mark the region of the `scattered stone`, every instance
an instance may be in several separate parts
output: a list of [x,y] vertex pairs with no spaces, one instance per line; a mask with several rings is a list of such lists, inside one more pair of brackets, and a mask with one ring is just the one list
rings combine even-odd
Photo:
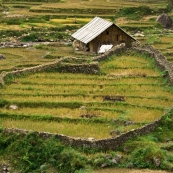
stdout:
[[156,22],[158,22],[162,24],[162,25],[165,29],[169,29],[173,27],[173,21],[172,20],[167,14],[163,13],[164,14],[159,15],[157,19],[156,18]]
[[124,126],[128,126],[134,124],[134,122],[130,121],[125,121],[124,124]]
[[133,35],[136,37],[144,37],[146,35],[142,34],[144,33],[139,31]]
[[3,164],[1,165],[0,163],[0,173],[10,173],[11,169],[11,167],[7,164]]
[[129,168],[134,168],[134,164],[132,163],[130,163],[126,166]]
[[9,109],[16,110],[18,109],[18,106],[16,105],[11,105],[10,104]]
[[86,106],[82,106],[78,109],[81,110],[86,110]]
[[92,137],[89,137],[88,139],[89,141],[93,141],[96,140]]
[[83,114],[79,116],[82,118],[89,118],[90,119],[99,117],[97,115],[93,114],[89,115],[91,114]]
[[0,60],[6,59],[1,53],[0,55]]
[[122,158],[122,155],[116,155],[118,156],[113,157],[112,161],[116,163],[119,163]]
[[117,164],[118,163],[116,159],[112,159],[111,161],[112,163]]
[[2,14],[7,15],[10,13],[7,11],[3,11]]
[[161,162],[159,158],[154,157],[153,160],[155,166],[158,167],[160,166]]
[[125,101],[125,97],[123,96],[113,96],[105,95],[107,96],[103,96],[103,101],[113,101],[111,102],[120,101]]
[[104,168],[108,166],[108,164],[106,163],[104,163],[99,167]]
[[105,157],[108,159],[111,159],[113,157],[109,154],[108,153]]
[[128,151],[129,153],[129,150],[127,146],[126,145],[123,149],[123,151],[127,153]]
[[117,135],[120,135],[121,134],[120,130],[112,130],[111,132],[110,130],[110,135],[113,137]]
[[44,172],[47,168],[47,166],[45,165],[41,165],[40,168],[41,172]]
[[38,37],[37,41],[40,42],[42,42],[44,40],[40,37]]

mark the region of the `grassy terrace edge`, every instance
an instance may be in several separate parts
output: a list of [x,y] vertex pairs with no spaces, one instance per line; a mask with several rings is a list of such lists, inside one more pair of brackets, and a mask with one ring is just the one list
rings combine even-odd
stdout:
[[[162,54],[154,49],[141,47],[141,49],[139,48],[133,47],[132,50],[135,51],[142,53],[150,55],[148,56],[155,59],[156,63],[157,66],[161,68],[161,70],[166,70],[166,74],[169,79],[171,85],[173,80],[172,77],[173,77],[172,74],[173,69],[171,65],[170,65]],[[41,65],[36,67],[28,68],[23,70],[15,71],[10,73],[9,71],[7,74],[7,78],[8,80],[10,76],[10,80],[12,80],[14,76],[26,75],[29,73],[34,73],[42,71],[47,71],[47,69],[52,71],[52,66],[53,68],[53,70],[57,70],[57,66],[58,64],[58,68],[61,64],[60,63],[67,60],[67,59],[64,58],[54,63],[49,63],[45,65]],[[134,130],[132,130],[124,134],[123,134],[116,138],[119,142],[119,138],[123,138],[121,141],[123,141],[123,142],[129,139],[129,138],[136,135],[137,134],[142,135],[140,134],[145,134],[150,132],[156,128],[159,122],[162,118],[158,120],[157,120],[154,122],[146,125],[138,129]],[[95,66],[97,70],[93,70],[93,71],[98,73],[99,71],[99,69],[97,61],[105,60],[106,59],[118,51],[119,53],[125,50],[125,46],[121,46],[116,49],[112,50],[111,50],[103,55],[93,58],[93,61],[95,62],[87,63],[87,67],[94,63],[94,68]],[[49,120],[53,118],[54,120],[56,119],[56,121],[72,121],[67,118],[62,119],[56,118],[43,116],[42,119],[46,119]],[[119,146],[117,143],[117,146],[112,146],[112,143],[110,142],[108,142],[108,143],[104,149],[115,148]],[[93,120],[95,119],[91,120],[94,122],[96,121],[100,123],[104,122],[106,120]],[[4,103],[5,105],[6,103],[5,99],[4,102],[2,100],[1,105],[2,107]],[[5,76],[1,76],[1,80],[6,77],[4,74],[1,74]],[[18,119],[22,118],[22,116],[16,116],[17,120]],[[77,103],[77,107],[79,107],[80,103]],[[34,119],[38,119],[37,115]],[[106,140],[107,141],[111,140],[111,138]],[[8,115],[9,118],[12,116]],[[75,103],[71,105],[74,106]],[[26,115],[25,118],[28,118]],[[75,118],[73,121],[76,121]],[[70,65],[71,68],[74,64],[72,66]],[[124,137],[124,135],[125,136],[125,140]],[[115,141],[113,141],[114,144]],[[103,147],[102,145],[101,149]],[[5,81],[6,83],[6,78]],[[127,137],[128,136],[129,136],[131,137]],[[110,143],[111,145],[108,144]],[[100,145],[102,144],[97,144]]]

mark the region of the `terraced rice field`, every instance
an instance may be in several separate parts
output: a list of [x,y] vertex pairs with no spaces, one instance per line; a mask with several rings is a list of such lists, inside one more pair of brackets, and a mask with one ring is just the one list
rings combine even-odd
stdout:
[[25,47],[19,48],[0,48],[0,54],[3,54],[6,59],[0,61],[0,72],[5,71],[10,71],[18,69],[22,69],[28,67],[37,66],[35,65],[45,64],[43,63],[54,61],[60,58],[70,56],[80,57],[87,58],[85,57],[90,57],[90,55],[85,55],[75,54],[72,47],[71,46],[59,45],[57,44],[59,43],[53,43],[49,45],[39,44],[41,45],[36,45],[32,47],[24,48]]
[[[28,130],[40,131],[44,131],[56,133],[60,133],[71,136],[84,138],[93,137],[97,139],[106,138],[110,137],[110,131],[117,130],[121,132],[125,132],[131,129],[137,128],[146,123],[152,122],[163,115],[166,109],[172,106],[173,97],[172,93],[172,89],[167,83],[166,79],[162,77],[161,73],[154,65],[154,61],[143,56],[134,54],[128,54],[130,55],[113,56],[108,60],[100,63],[101,75],[70,74],[66,73],[39,73],[14,79],[12,83],[0,89],[0,99],[6,102],[6,106],[0,108],[1,124],[4,127],[30,129]],[[17,105],[20,109],[14,110],[8,109],[11,104]],[[124,100],[112,100],[109,98],[114,98],[120,95]],[[127,126],[123,124],[127,121],[132,121],[133,123]]]

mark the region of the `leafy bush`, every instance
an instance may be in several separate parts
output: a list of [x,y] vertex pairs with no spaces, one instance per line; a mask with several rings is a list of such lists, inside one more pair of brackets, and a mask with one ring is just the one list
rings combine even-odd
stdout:
[[125,16],[130,19],[139,19],[143,17],[145,15],[149,15],[153,13],[153,10],[151,9],[147,6],[140,6],[138,7],[128,7],[120,9],[120,10],[116,16],[118,17],[119,16]]
[[67,149],[65,150],[60,154],[58,158],[59,158],[59,162],[62,163],[58,165],[58,169],[60,170],[60,173],[71,173],[77,171],[75,170],[80,170],[85,168],[86,166],[87,159],[83,156],[78,153],[75,152],[77,151]]
[[134,167],[145,168],[154,168],[155,166],[153,162],[153,158],[155,157],[161,160],[164,160],[165,152],[159,148],[159,147],[155,145],[152,146],[148,145],[150,146],[135,149],[131,154],[131,160],[130,158],[131,162],[136,166]]
[[44,168],[46,171],[47,167],[46,165],[51,165],[49,166],[54,167],[61,173],[67,173],[82,172],[82,170],[88,169],[86,157],[83,156],[70,147],[66,147],[59,142],[56,138],[47,139],[43,139],[38,136],[38,133],[34,132],[28,134],[24,137],[17,135],[11,135],[7,137],[1,134],[0,135],[0,153],[6,152],[7,155],[10,155],[13,165],[14,165],[21,170],[26,173],[29,172],[39,172],[42,165],[44,165]]
[[37,33],[32,33],[27,36],[23,37],[22,41],[24,42],[35,41],[36,41],[36,40],[38,37]]

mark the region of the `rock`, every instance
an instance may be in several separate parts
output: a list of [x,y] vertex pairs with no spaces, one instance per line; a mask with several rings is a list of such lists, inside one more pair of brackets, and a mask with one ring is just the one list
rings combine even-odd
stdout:
[[106,157],[107,159],[111,159],[113,157],[109,154],[107,154]]
[[110,135],[113,137],[117,135],[120,135],[121,134],[120,130],[112,130],[111,132],[110,130]]
[[40,37],[38,37],[37,41],[40,42],[42,42],[44,40]]
[[0,55],[0,60],[6,59],[1,53]]
[[134,168],[134,164],[132,163],[130,163],[126,166],[129,168]]
[[93,141],[96,140],[92,137],[89,137],[88,139],[89,141]]
[[41,165],[40,168],[41,172],[44,172],[47,168],[47,166],[45,165]]
[[86,110],[86,107],[84,106],[82,106],[78,109],[81,110]]
[[16,105],[11,105],[10,104],[9,109],[16,110],[18,109],[18,106]]
[[144,37],[145,35],[141,33],[137,33],[133,35],[136,37]]
[[106,163],[104,163],[99,167],[104,168],[108,166],[108,164]]
[[132,124],[134,124],[134,122],[130,121],[125,121],[124,124],[124,126],[128,126]]
[[112,162],[115,163],[119,163],[122,157],[122,155],[116,155],[118,156],[113,157]]
[[112,159],[111,161],[112,163],[117,164],[118,162],[117,163],[116,159]]
[[162,24],[162,25],[165,29],[169,29],[173,27],[173,23],[172,20],[167,14],[163,13],[164,14],[159,15],[157,19],[156,18],[156,22],[158,22]]
[[158,167],[160,166],[161,162],[159,158],[154,157],[153,160],[155,166]]
[[23,171],[21,170],[17,173],[23,173]]
[[26,48],[29,46],[25,44],[24,43],[23,47]]
[[52,39],[50,39],[50,42],[54,42],[54,40]]

